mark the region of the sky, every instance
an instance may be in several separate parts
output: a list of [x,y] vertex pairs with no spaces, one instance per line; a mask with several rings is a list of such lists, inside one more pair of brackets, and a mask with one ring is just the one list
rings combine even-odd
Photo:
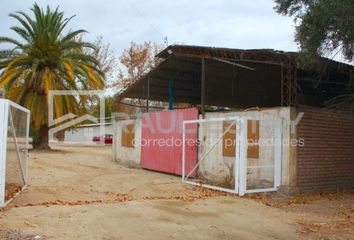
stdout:
[[[47,5],[53,8],[57,7],[64,12],[66,17],[75,16],[68,25],[67,30],[85,29],[89,32],[84,36],[85,41],[93,41],[101,36],[104,42],[109,44],[117,59],[125,48],[129,47],[131,41],[139,42],[150,41],[166,44],[181,44],[246,49],[266,48],[287,51],[296,51],[298,47],[294,40],[294,24],[293,19],[279,15],[273,9],[275,5],[273,0],[176,0],[172,1],[154,0],[98,0],[94,1],[86,0],[36,0],[37,4],[45,9]],[[23,11],[31,15],[30,9],[36,1],[28,0],[0,0],[0,36],[19,38],[9,27],[18,25],[17,21],[8,15],[17,11]],[[114,94],[115,89],[107,89],[108,96]],[[114,77],[108,81],[115,81]]]
[[[88,31],[86,40],[93,40],[102,35],[104,41],[110,44],[117,58],[123,50],[129,46],[131,41],[143,42],[152,41],[163,43],[166,36],[169,44],[177,43],[218,47],[240,48],[245,49],[252,48],[266,48],[289,51],[297,51],[297,46],[294,40],[294,24],[291,18],[278,15],[273,8],[275,4],[273,0],[178,0],[171,1],[155,0],[99,0],[95,1],[85,0],[36,0],[38,4],[43,7],[50,6],[54,8],[58,6],[68,16],[76,15],[69,25],[68,30],[84,29]],[[10,27],[16,25],[16,21],[7,15],[13,13],[20,10],[30,13],[30,9],[34,2],[30,0],[0,0],[0,36],[17,37],[11,32]]]

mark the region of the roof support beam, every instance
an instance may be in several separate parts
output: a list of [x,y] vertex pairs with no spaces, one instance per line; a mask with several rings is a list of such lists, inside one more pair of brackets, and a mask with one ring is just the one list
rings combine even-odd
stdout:
[[149,112],[149,108],[150,92],[150,77],[148,77],[147,80],[147,84],[146,99],[146,111]]
[[212,57],[209,59],[213,59],[213,60],[228,64],[229,64],[242,68],[253,71],[255,71],[255,69],[251,67],[244,65],[240,64],[230,61],[218,58]]
[[202,58],[201,71],[202,75],[201,73],[201,102],[202,114],[204,118],[205,110],[205,87],[206,69],[205,58]]

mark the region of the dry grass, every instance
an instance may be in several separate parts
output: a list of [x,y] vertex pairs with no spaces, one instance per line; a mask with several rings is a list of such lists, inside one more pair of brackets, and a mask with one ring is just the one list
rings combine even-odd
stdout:
[[[112,192],[107,192],[106,194],[110,195],[112,197],[108,199],[103,199],[85,200],[65,201],[63,200],[47,201],[39,203],[34,204],[30,203],[23,205],[20,206],[22,207],[45,206],[51,206],[55,205],[64,206],[77,206],[81,205],[102,204],[114,204],[122,202],[131,201],[132,197],[127,194],[116,193]],[[11,205],[6,207],[5,206],[5,210],[10,210],[8,209],[14,208],[21,207],[16,205]]]
[[21,191],[22,187],[20,185],[12,183],[8,183],[10,184],[6,184],[5,191],[5,200],[8,200],[13,198],[17,193]]
[[231,194],[223,192],[213,190],[199,187],[196,187],[192,189],[194,190],[192,194],[177,195],[167,196],[146,196],[142,198],[145,200],[162,200],[160,199],[167,200],[180,200],[186,202],[192,202],[198,200],[203,200],[211,197],[226,196],[231,195]]
[[143,199],[144,200],[178,200],[186,202],[192,202],[198,200],[203,200],[212,197],[225,196],[229,196],[233,195],[228,193],[207,189],[198,187],[194,187],[192,192],[187,193],[182,195],[178,194],[177,195],[161,196],[144,196],[141,198],[135,198],[131,195],[113,192],[106,192],[104,193],[110,197],[107,199],[79,200],[71,201],[58,200],[52,201],[47,201],[35,204],[31,203],[25,204],[20,206],[16,205],[10,205],[4,208],[4,210],[8,210],[12,208],[24,207],[43,206],[54,206],[52,205],[69,206],[87,205],[96,204],[113,204],[135,200]]

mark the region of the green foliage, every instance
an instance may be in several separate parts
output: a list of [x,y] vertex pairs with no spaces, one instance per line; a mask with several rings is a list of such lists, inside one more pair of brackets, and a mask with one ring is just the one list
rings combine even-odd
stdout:
[[[107,118],[111,117],[112,113],[113,112],[117,111],[117,109],[115,97],[111,96],[106,96],[104,100],[105,108],[105,117]],[[94,116],[98,118],[100,117],[100,102],[96,101],[93,106],[91,111]]]
[[[6,88],[6,97],[22,105],[31,110],[31,115],[32,125],[35,129],[43,133],[43,140],[48,141],[45,136],[48,132],[48,109],[47,98],[49,90],[73,90],[102,89],[104,86],[104,75],[100,69],[98,60],[92,55],[84,51],[86,49],[95,49],[94,45],[86,42],[77,40],[80,34],[87,33],[82,29],[65,33],[64,30],[73,17],[65,18],[64,13],[59,11],[57,7],[54,11],[48,6],[45,11],[35,3],[31,10],[34,18],[21,11],[9,15],[18,21],[19,25],[10,28],[18,35],[18,39],[14,39],[6,37],[0,37],[0,43],[9,43],[15,46],[11,49],[4,49],[0,50],[0,88]],[[81,111],[83,99],[79,99],[69,96],[58,97],[54,99],[55,112],[55,116],[58,117],[70,112],[76,113]]]
[[116,105],[115,98],[111,96],[105,98],[105,117],[111,117],[113,111],[114,112],[116,108]]
[[335,55],[340,52],[341,52],[346,59],[350,61],[354,61],[354,0],[275,0],[276,4],[275,10],[281,14],[295,17],[296,29],[295,39],[300,45],[302,52],[310,56],[317,55],[326,55],[330,54]]

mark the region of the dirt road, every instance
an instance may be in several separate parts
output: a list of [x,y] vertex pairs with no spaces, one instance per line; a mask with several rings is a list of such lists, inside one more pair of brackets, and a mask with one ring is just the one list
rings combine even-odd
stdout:
[[[307,225],[313,223],[325,223],[342,219],[342,215],[334,215],[332,219],[328,219],[328,215],[315,210],[326,205],[329,201],[319,200],[314,203],[283,207],[272,207],[255,200],[222,194],[193,187],[181,183],[180,177],[137,169],[132,169],[121,166],[111,160],[111,153],[108,147],[75,147],[58,149],[50,152],[31,152],[30,167],[30,184],[26,190],[10,204],[8,208],[0,213],[0,227],[5,237],[4,231],[20,229],[23,234],[32,234],[51,239],[194,239],[292,239],[327,236],[332,237],[350,238],[354,236],[351,228],[340,231],[326,232],[327,226]],[[353,195],[349,195],[341,199],[334,199],[329,205],[347,206],[350,220],[354,217],[350,211],[354,209]],[[310,204],[320,205],[313,210]]]

